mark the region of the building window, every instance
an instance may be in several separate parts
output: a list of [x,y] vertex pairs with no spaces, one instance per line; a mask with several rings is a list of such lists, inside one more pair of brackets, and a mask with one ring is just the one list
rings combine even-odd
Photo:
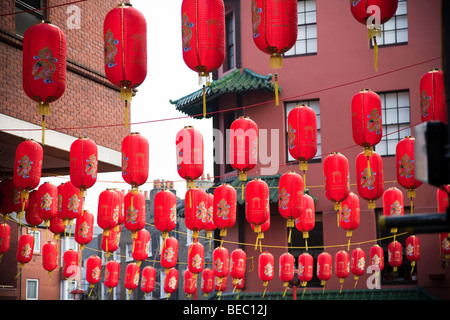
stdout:
[[33,253],[40,253],[41,251],[40,245],[41,243],[41,233],[38,231],[31,231],[28,233],[34,237],[34,244]]
[[27,279],[26,282],[26,300],[38,300],[38,294],[39,280],[37,279]]
[[40,21],[45,20],[45,10],[34,10],[37,9],[44,8],[46,4],[46,0],[15,0],[15,12],[22,12],[15,15],[15,29],[17,35],[23,36],[26,30],[31,26],[35,24]]
[[321,137],[320,114],[320,107],[319,100],[309,100],[305,101],[290,102],[286,104],[286,146],[287,158],[287,162],[298,161],[292,157],[289,152],[288,139],[288,134],[287,130],[288,126],[288,118],[289,112],[297,106],[303,104],[308,106],[314,110],[316,115],[317,123],[317,149],[316,156],[312,159],[321,160]]
[[[377,42],[378,46],[387,45],[406,43],[408,42],[408,31],[407,8],[407,0],[399,0],[397,10],[394,16],[387,22],[381,25],[381,38],[377,38]],[[373,39],[372,41],[372,47],[373,45]]]
[[379,93],[378,94],[381,100],[383,131],[383,136],[380,142],[375,147],[376,152],[383,156],[390,155],[395,155],[397,143],[406,136],[411,136],[410,121],[410,107],[409,90],[403,91]]
[[230,13],[225,16],[226,36],[226,57],[223,66],[223,70],[226,71],[233,69],[235,66],[235,49],[234,28],[235,30],[234,23],[234,19],[233,12]]
[[316,0],[302,0],[297,2],[298,10],[298,27],[297,40],[295,45],[290,50],[285,53],[285,56],[301,55],[308,54],[313,54],[317,53],[317,31],[316,8]]

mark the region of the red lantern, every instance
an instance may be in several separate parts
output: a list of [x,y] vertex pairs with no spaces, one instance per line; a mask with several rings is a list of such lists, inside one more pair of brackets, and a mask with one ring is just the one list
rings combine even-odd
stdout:
[[439,213],[446,213],[447,208],[449,204],[449,199],[450,185],[445,185],[440,187],[439,187],[436,192],[437,202],[437,209]]
[[151,266],[147,266],[143,268],[141,278],[141,289],[146,295],[154,290],[156,277],[156,269]]
[[132,255],[133,259],[137,261],[137,265],[140,266],[141,262],[148,258],[150,250],[150,243],[151,239],[150,234],[146,229],[142,229],[137,232],[137,237],[133,241],[133,248]]
[[[254,42],[258,49],[265,53],[270,55],[270,66],[273,70],[282,68],[282,55],[293,47],[297,39],[297,1],[293,0],[288,0],[281,4],[274,0],[257,0],[252,2],[252,32]],[[276,105],[278,105],[278,88],[277,81],[275,81]]]
[[196,243],[192,243],[189,247],[188,254],[188,270],[193,273],[195,278],[197,277],[198,273],[199,273],[203,270],[204,266],[204,247],[201,243],[197,242],[194,242]]
[[211,293],[214,287],[214,272],[213,270],[209,268],[205,268],[202,272],[201,286],[201,290],[204,294],[205,298],[209,293]]
[[[226,289],[226,284],[227,278],[229,271],[229,253],[228,251],[225,247],[221,246],[216,248],[213,252],[213,264],[214,276],[218,279],[216,280],[215,281],[215,285],[220,287],[223,281]],[[217,290],[221,293],[222,290]]]
[[140,268],[136,263],[129,263],[126,268],[124,284],[125,288],[128,290],[128,294],[131,294],[131,291],[136,289],[137,288],[139,284]]
[[25,210],[25,204],[28,200],[29,192],[34,189],[39,185],[41,176],[43,156],[43,149],[40,144],[33,140],[26,140],[19,144],[16,150],[14,166],[13,181],[14,184],[21,192],[22,209],[18,218],[20,220]]
[[235,280],[243,278],[245,276],[246,264],[246,252],[239,248],[234,250],[233,250],[230,256],[230,275],[232,279],[233,277],[233,284],[235,284]]
[[[102,191],[99,196],[97,218],[97,223],[99,227],[103,229],[103,235],[107,237],[109,236],[110,231],[114,229],[118,225],[119,211],[121,210],[121,206],[119,194],[113,189],[107,189]],[[105,251],[109,251],[107,246]]]
[[360,201],[357,195],[350,191],[348,198],[342,202],[342,208],[340,212],[340,226],[345,230],[347,230],[346,235],[349,239],[348,240],[348,246],[350,246],[350,239],[352,235],[353,230],[357,229],[360,223]]
[[375,201],[383,196],[384,189],[383,164],[381,156],[377,152],[373,151],[371,155],[367,156],[362,152],[356,157],[356,163],[357,191],[360,197],[368,201],[368,209],[376,209]]
[[80,189],[80,196],[84,198],[86,190],[93,186],[97,182],[98,168],[98,151],[96,143],[91,139],[82,137],[76,140],[71,144],[70,151],[70,180],[75,187]]
[[28,210],[29,205],[29,192],[27,195],[25,192],[25,196],[28,196],[26,199],[21,197],[21,190],[15,186],[12,178],[9,178],[5,180],[3,187],[4,187],[4,197],[5,201],[4,208],[3,217],[6,222],[9,218],[9,214],[16,212],[17,213],[21,214],[23,208],[24,211]]
[[39,206],[38,213],[39,217],[44,221],[45,226],[50,226],[50,220],[57,215],[58,209],[58,194],[57,187],[53,184],[49,182],[46,182],[39,186],[38,191]]
[[370,257],[370,263],[372,267],[377,268],[376,271],[377,271],[381,272],[384,268],[384,253],[382,248],[378,245],[375,245],[370,248],[370,253],[369,251]]
[[105,231],[102,236],[101,249],[106,253],[106,257],[109,257],[111,253],[115,252],[118,248],[119,243],[120,241],[121,227],[120,225],[118,229],[114,228],[109,230],[107,235],[106,236]]
[[93,289],[94,285],[100,281],[101,277],[101,271],[102,267],[101,265],[102,263],[101,258],[96,255],[92,255],[87,259],[86,264],[86,280],[90,285],[91,290]]
[[340,290],[342,290],[345,278],[349,277],[350,269],[350,258],[348,252],[341,250],[336,253],[335,258],[335,273],[338,278],[341,285]]
[[203,84],[203,116],[206,117],[205,85],[209,87],[209,74],[215,71],[222,65],[225,58],[225,8],[222,0],[183,0],[181,10],[183,60],[190,69],[198,73],[199,79]]
[[259,133],[257,124],[248,117],[240,117],[231,123],[230,129],[230,152],[229,156],[230,164],[233,168],[239,172],[239,181],[247,181],[247,172],[251,170],[256,166],[258,157],[258,141]]
[[206,223],[207,207],[207,195],[206,191],[200,188],[191,188],[186,192],[185,199],[185,223],[187,228],[193,231],[192,237],[194,241],[198,238],[199,231],[203,229]]
[[66,222],[65,224],[81,215],[83,206],[83,199],[80,195],[80,190],[73,185],[70,181],[69,181],[57,187],[58,193],[58,217]]
[[104,280],[104,284],[108,289],[108,293],[110,293],[114,287],[115,288],[118,284],[119,283],[120,269],[120,263],[114,260],[113,260],[106,262],[105,269]]
[[289,284],[289,282],[293,280],[294,276],[294,270],[295,260],[294,256],[290,253],[286,252],[279,256],[279,277],[282,282],[283,280],[283,286],[285,289],[283,294],[283,298],[288,288]]
[[175,267],[177,263],[178,251],[178,241],[176,238],[172,237],[167,237],[163,242],[161,253],[161,257],[160,262],[162,267],[166,269],[166,272],[171,268]]
[[170,268],[166,274],[164,279],[164,283],[163,287],[164,291],[168,296],[167,297],[168,300],[170,298],[171,294],[175,292],[177,288],[178,284],[178,280],[179,274],[178,270],[174,268]]
[[9,225],[5,223],[1,223],[3,224],[0,224],[0,262],[1,262],[3,254],[7,252],[10,248],[10,239],[11,229]]
[[146,21],[144,15],[128,3],[122,3],[108,12],[105,18],[103,26],[104,46],[104,54],[105,74],[110,82],[121,89],[121,100],[125,102],[125,126],[128,127],[128,103],[132,101],[133,90],[143,83],[147,74],[147,30]]
[[131,185],[133,190],[137,189],[141,185],[147,181],[149,172],[149,144],[147,139],[139,133],[131,133],[123,139],[122,146],[122,176],[125,182]]
[[295,219],[299,218],[302,213],[303,209],[303,196],[304,192],[303,185],[303,181],[302,177],[298,174],[292,171],[288,171],[281,176],[279,180],[278,201],[278,210],[281,216],[287,219],[287,227],[289,231],[288,243],[290,243],[291,237],[291,228],[295,226]]
[[177,169],[179,176],[187,181],[187,187],[190,188],[195,186],[194,180],[198,178],[202,175],[204,168],[204,158],[203,151],[204,153],[203,137],[200,131],[191,126],[186,126],[177,133],[176,139]]
[[55,243],[51,241],[46,242],[42,247],[42,253],[43,259],[42,257],[43,268],[47,271],[50,276],[52,272],[57,266],[57,258],[58,256],[57,251],[57,247]]
[[[408,190],[408,198],[412,199],[415,198],[415,189],[421,186],[422,182],[415,179],[415,147],[414,149],[415,142],[414,138],[408,136],[398,142],[396,148],[396,164],[397,180],[400,185]],[[411,204],[411,210],[413,210],[412,206]]]
[[93,236],[94,222],[94,215],[88,211],[86,209],[81,216],[76,217],[75,235],[74,233],[75,240],[80,246],[82,252],[86,244],[89,244],[92,240]]
[[420,81],[420,95],[421,117],[422,122],[433,120],[436,120],[447,124],[447,110],[444,80],[444,74],[441,70],[433,69],[423,75]]
[[124,200],[125,213],[125,217],[124,224],[127,229],[132,232],[132,239],[135,239],[137,235],[137,231],[141,230],[145,227],[146,217],[146,207],[145,209],[146,202],[144,194],[141,192],[135,192],[131,191],[126,194]]
[[416,263],[420,258],[420,243],[419,238],[414,235],[410,235],[406,240],[405,251],[407,260],[411,262],[411,266],[414,267]]
[[[384,216],[404,216],[404,211],[403,194],[398,188],[394,187],[386,190],[383,195],[383,212]],[[391,228],[391,232],[395,234],[397,232],[397,228]]]
[[66,87],[66,53],[67,47],[65,34],[60,28],[50,23],[44,21],[28,28],[24,34],[23,43],[23,65],[22,76],[23,88],[28,97],[38,103],[38,114],[42,116],[42,142],[44,145],[45,139],[45,116],[50,115],[50,103],[55,101],[63,95]]
[[65,251],[63,255],[63,269],[62,273],[65,278],[72,278],[76,275],[78,267],[78,252],[74,250],[70,249],[66,251]]
[[211,240],[213,236],[213,232],[217,227],[214,221],[214,197],[211,193],[207,193],[207,211],[205,225],[204,229],[206,232],[206,237]]
[[239,278],[241,279],[237,279],[236,283],[234,285],[234,291],[238,293],[240,292],[240,290],[244,289],[245,285],[245,278]]
[[186,294],[189,299],[193,293],[194,295],[197,289],[197,280],[195,274],[188,269],[186,269],[183,274],[184,281],[184,285],[183,287]]
[[[259,244],[261,250],[262,252],[262,241],[264,238],[264,234],[270,227],[270,214],[268,218],[263,224],[260,225],[260,232],[257,233],[256,243],[255,246],[255,251],[257,248]],[[251,227],[254,232],[256,232],[255,229],[257,226],[252,224]]]
[[391,267],[393,267],[394,272],[396,271],[398,267],[402,265],[403,261],[402,250],[402,246],[400,242],[394,240],[394,241],[389,244],[388,247],[388,262]]
[[20,264],[20,268],[24,268],[22,267],[27,263],[31,261],[33,255],[34,245],[34,238],[32,235],[28,234],[24,234],[19,237],[18,248],[17,247],[16,259]]
[[117,226],[115,227],[116,229],[121,225],[123,224],[125,220],[125,216],[124,212],[125,208],[125,196],[124,191],[116,190],[118,189],[112,189],[118,194],[119,198],[119,210]]
[[306,287],[307,283],[307,282],[312,281],[311,280],[313,276],[313,262],[314,264],[313,258],[309,253],[305,252],[300,255],[298,261],[298,277],[301,282],[302,287]]
[[154,220],[155,226],[158,230],[162,232],[162,238],[164,239],[168,237],[168,233],[174,229],[176,225],[177,218],[176,197],[174,193],[169,190],[164,189],[156,193],[154,200]]
[[228,279],[227,277],[221,278],[220,278],[216,276],[214,279],[214,287],[216,291],[218,291],[217,295],[220,297],[223,294],[221,293],[227,289],[227,285]]
[[220,237],[225,237],[227,233],[227,229],[229,229],[235,225],[236,218],[237,193],[235,188],[228,184],[223,184],[218,187],[214,190],[213,209],[213,218],[215,226],[220,229]]
[[274,275],[274,256],[270,253],[266,251],[266,252],[261,253],[259,256],[258,263],[259,261],[258,268],[258,276],[261,281],[263,281],[264,290],[262,298],[263,297],[264,297],[269,281],[273,279]]
[[305,172],[308,168],[307,161],[315,157],[317,152],[317,120],[315,112],[312,108],[306,105],[298,105],[288,113],[288,149],[291,156],[299,161],[300,170]]
[[36,230],[37,226],[40,225],[43,221],[39,216],[39,209],[40,203],[38,195],[38,190],[34,190],[29,193],[29,203],[27,211],[26,209],[25,218],[26,222],[32,227],[32,230]]
[[348,197],[350,190],[349,164],[347,158],[343,155],[338,152],[337,153],[333,153],[325,158],[323,168],[324,168],[325,186],[325,194],[328,199],[334,202],[334,209],[337,213],[338,224],[339,226],[339,212],[341,209],[341,202],[345,200]]
[[245,206],[246,218],[249,223],[254,226],[254,233],[261,233],[261,225],[269,219],[270,211],[269,194],[269,190],[268,186],[266,182],[260,179],[253,179],[252,181],[248,182],[245,188]]
[[54,234],[54,239],[60,239],[60,234],[66,231],[66,226],[64,225],[64,221],[56,216],[54,216],[50,221],[48,229]]
[[317,269],[316,273],[319,280],[321,280],[321,284],[323,287],[323,291],[325,288],[326,281],[327,281],[331,278],[332,272],[332,257],[329,253],[325,252],[323,252],[318,255],[317,260]]
[[359,277],[363,275],[365,272],[366,253],[360,248],[356,248],[352,251],[351,256],[351,262],[350,267],[351,273],[355,276],[354,278],[356,282],[355,283],[355,287],[356,289],[357,282]]
[[315,224],[315,208],[314,199],[308,194],[303,194],[303,208],[302,212],[299,217],[295,221],[295,225],[297,229],[302,233],[306,243],[307,248],[307,240],[309,237],[309,232],[314,228]]
[[445,260],[449,260],[450,258],[450,237],[449,233],[440,233],[440,238],[441,254],[442,252],[445,256]]

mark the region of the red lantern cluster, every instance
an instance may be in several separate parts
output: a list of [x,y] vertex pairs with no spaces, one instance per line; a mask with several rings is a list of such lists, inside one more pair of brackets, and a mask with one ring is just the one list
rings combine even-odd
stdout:
[[190,188],[195,186],[194,180],[198,178],[202,175],[204,168],[204,152],[203,137],[200,131],[191,126],[186,126],[178,132],[176,136],[176,147],[177,167],[178,175],[187,181],[187,187]]
[[234,226],[236,219],[236,215],[237,193],[234,187],[228,184],[223,184],[218,187],[214,190],[213,207],[213,220],[216,227],[220,229],[220,237],[224,238],[227,234],[227,230]]
[[420,100],[421,118],[422,122],[436,120],[447,124],[447,110],[444,80],[444,74],[441,70],[433,69],[423,75],[420,81]]

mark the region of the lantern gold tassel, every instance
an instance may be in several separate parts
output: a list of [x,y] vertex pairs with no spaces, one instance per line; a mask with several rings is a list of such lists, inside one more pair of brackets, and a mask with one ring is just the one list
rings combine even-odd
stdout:
[[202,89],[203,93],[203,117],[206,117],[206,87],[204,84]]
[[368,28],[368,37],[369,39],[373,39],[374,47],[374,67],[377,72],[378,70],[378,46],[376,38],[379,37],[381,37],[381,30],[380,28],[376,28],[373,24],[372,26]]
[[278,84],[278,76],[279,75],[275,74],[275,98],[276,106],[280,105],[279,104],[279,99]]
[[122,87],[120,93],[121,100],[125,102],[125,128],[128,128],[128,103],[131,102],[133,93],[131,88],[127,87]]
[[45,142],[45,129],[46,125],[45,116],[50,115],[50,109],[49,104],[44,102],[40,102],[38,105],[38,115],[42,115],[42,143],[44,146]]

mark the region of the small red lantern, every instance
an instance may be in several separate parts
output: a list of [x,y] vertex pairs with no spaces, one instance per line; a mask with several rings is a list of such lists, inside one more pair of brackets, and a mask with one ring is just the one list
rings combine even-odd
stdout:
[[335,258],[335,273],[338,278],[341,285],[340,290],[341,293],[342,289],[344,283],[345,277],[346,279],[349,275],[350,271],[350,258],[348,252],[341,250],[336,253]]
[[176,225],[177,217],[176,197],[174,193],[169,190],[164,189],[156,193],[154,200],[154,220],[155,226],[158,230],[162,232],[162,238],[164,239],[168,237],[168,233],[174,229]]
[[213,264],[214,276],[217,277],[219,282],[220,282],[227,278],[229,271],[229,253],[228,251],[225,247],[221,246],[216,248],[213,252]]
[[83,137],[76,140],[71,144],[70,151],[70,180],[75,187],[80,189],[80,196],[84,198],[85,196],[86,190],[93,186],[97,182],[98,168],[98,149],[96,144],[93,140]]
[[194,242],[196,243],[192,243],[189,247],[188,254],[188,270],[192,272],[194,274],[194,278],[197,278],[198,273],[199,273],[203,270],[204,266],[204,245],[199,242]]
[[377,271],[381,272],[384,268],[384,253],[382,248],[378,245],[375,245],[370,248],[370,253],[369,251],[370,257],[370,265],[375,268],[377,268],[376,272]]
[[64,225],[64,221],[56,216],[54,216],[50,221],[48,229],[54,234],[54,239],[60,239],[60,234],[61,234],[66,231],[66,226]]
[[[266,1],[264,0],[256,0],[252,2],[252,33],[254,42],[258,49],[263,52],[270,55],[270,66],[273,70],[282,68],[282,58],[283,54],[292,48],[296,42],[297,38],[297,1],[293,0],[286,0],[281,6],[277,1],[273,0]],[[277,81],[275,81],[276,105],[278,105],[278,88]]]
[[213,232],[217,227],[214,221],[214,198],[213,194],[207,193],[207,211],[205,225],[204,229],[206,232],[206,237],[211,240],[212,240],[213,236]]
[[102,267],[101,265],[102,263],[101,258],[96,255],[92,255],[87,259],[86,264],[86,280],[89,284],[91,290],[91,292],[95,285],[95,284],[99,282],[101,278],[101,271]]
[[402,248],[403,250],[401,243],[395,240],[389,244],[388,247],[388,262],[391,267],[393,267],[394,272],[397,271],[397,268],[402,265],[403,261]]
[[326,281],[327,281],[331,278],[332,272],[332,256],[327,252],[323,252],[318,255],[317,260],[317,269],[316,273],[319,280],[321,280],[321,284],[323,287],[323,291],[325,288]]
[[124,224],[127,230],[132,231],[132,239],[135,239],[137,236],[137,231],[141,230],[145,227],[146,217],[146,207],[145,209],[146,202],[145,198],[144,193],[140,192],[135,192],[131,191],[126,194],[124,199],[125,217]]
[[103,26],[104,48],[104,64],[105,74],[109,81],[121,90],[121,100],[125,102],[125,127],[128,127],[128,103],[132,101],[133,90],[143,83],[147,74],[147,30],[146,21],[144,15],[128,3],[122,3],[108,12],[105,18]]
[[21,192],[22,209],[18,218],[20,220],[25,210],[25,204],[28,200],[29,192],[34,189],[39,185],[41,176],[43,156],[43,149],[40,144],[33,140],[27,140],[20,143],[16,149],[14,166],[13,181],[14,184]]
[[345,230],[347,230],[346,235],[349,239],[348,240],[348,251],[350,244],[350,239],[352,235],[353,230],[357,229],[360,223],[360,201],[358,196],[352,192],[350,192],[348,197],[342,203],[342,208],[340,212],[340,226]]
[[303,181],[302,177],[298,174],[292,171],[288,171],[281,176],[279,180],[278,201],[278,210],[281,216],[287,219],[287,224],[286,226],[289,230],[288,244],[291,242],[291,228],[295,227],[295,219],[298,219],[302,213],[303,209],[303,193],[304,195]]
[[57,215],[58,209],[58,194],[57,187],[53,184],[49,182],[46,182],[39,186],[38,191],[39,206],[38,213],[39,217],[44,221],[44,225],[48,227],[50,224],[50,220]]
[[229,155],[230,165],[239,172],[239,181],[247,181],[247,172],[251,170],[256,166],[258,157],[258,141],[259,133],[257,124],[248,117],[240,117],[233,121],[230,127],[230,151]]
[[356,289],[357,282],[359,277],[363,275],[365,272],[366,253],[360,248],[356,248],[352,251],[351,256],[351,261],[350,268],[351,272],[355,277],[354,276],[355,282],[355,287]]
[[156,277],[156,269],[151,266],[147,266],[143,268],[141,276],[141,289],[145,294],[146,295],[154,290]]
[[45,116],[50,115],[50,108],[49,103],[54,102],[62,96],[66,87],[66,53],[67,47],[65,34],[60,28],[50,23],[44,21],[28,28],[24,34],[23,43],[23,65],[22,76],[23,88],[28,97],[38,103],[38,114],[42,116],[42,143],[45,144]]
[[193,231],[192,237],[194,241],[198,238],[199,231],[203,229],[206,223],[207,207],[207,195],[206,191],[200,188],[191,188],[186,192],[185,199],[185,223],[187,228]]
[[214,190],[213,209],[213,218],[215,226],[220,229],[220,237],[225,237],[227,233],[227,229],[229,229],[235,225],[236,218],[237,193],[235,188],[228,184],[223,184],[218,187]]
[[376,200],[382,197],[384,190],[384,183],[383,164],[381,156],[377,152],[373,151],[371,155],[367,156],[362,152],[357,156],[356,161],[357,192],[360,197],[368,201],[368,209],[376,209],[375,199]]
[[122,140],[122,176],[125,182],[131,185],[133,191],[136,191],[138,187],[147,181],[149,172],[149,144],[147,139],[139,133],[135,132],[128,135]]
[[110,293],[114,287],[115,288],[118,284],[119,283],[120,269],[120,263],[114,260],[111,260],[106,263],[105,267],[104,280],[104,284],[108,289],[108,293]]
[[118,248],[118,247],[120,240],[121,230],[121,226],[118,227],[120,228],[114,228],[109,230],[107,236],[104,232],[102,236],[101,249],[106,253],[106,257],[109,257],[111,253],[115,252]]
[[298,276],[302,286],[306,288],[307,282],[311,281],[311,280],[313,276],[313,265],[314,263],[313,258],[309,253],[305,252],[300,255],[298,261]]
[[204,168],[204,152],[203,137],[200,131],[191,126],[186,126],[178,132],[176,138],[177,167],[178,175],[187,181],[187,187],[191,188],[195,186],[194,180],[198,178],[202,175]]
[[184,281],[184,285],[183,287],[185,292],[187,296],[187,298],[190,298],[193,293],[194,295],[197,289],[197,280],[195,274],[188,269],[186,269],[183,274]]
[[40,203],[38,195],[38,190],[34,190],[29,193],[29,203],[27,211],[26,209],[25,218],[26,222],[32,227],[32,230],[36,230],[37,226],[40,225],[43,221],[39,216],[39,209]]
[[294,256],[290,253],[286,252],[279,256],[279,277],[282,282],[283,280],[283,286],[285,289],[283,294],[283,298],[284,297],[289,285],[289,282],[293,280],[294,276],[294,270],[295,260]]
[[[112,189],[107,189],[102,191],[99,196],[97,218],[97,223],[100,228],[103,229],[103,236],[108,237],[110,232],[118,225],[119,211],[120,213],[121,207],[120,198],[118,193]],[[107,246],[105,251],[109,251]]]
[[449,204],[450,185],[446,185],[439,187],[436,192],[437,204],[437,209],[439,213],[446,213],[447,208]]
[[94,222],[94,216],[90,211],[84,210],[83,214],[76,218],[75,235],[74,233],[75,241],[80,245],[81,253],[84,249],[85,245],[89,244],[92,240],[93,236]]
[[223,294],[221,293],[227,289],[228,277],[220,278],[216,276],[215,275],[214,282],[214,287],[216,291],[218,291],[217,295],[220,297]]
[[58,217],[64,221],[67,226],[68,222],[76,218],[81,215],[83,206],[83,199],[80,195],[80,190],[73,185],[72,182],[69,181],[57,187],[58,193]]
[[258,275],[260,280],[263,281],[264,290],[262,298],[263,297],[264,297],[269,281],[273,279],[274,275],[274,256],[270,253],[266,251],[259,255],[258,263]]
[[62,273],[65,278],[72,278],[76,275],[78,267],[78,252],[72,249],[68,249],[70,250],[65,251],[63,255],[63,269]]
[[136,289],[137,288],[139,284],[140,268],[136,263],[129,263],[126,268],[124,284],[125,288],[128,290],[128,294],[130,295],[132,291]]
[[137,231],[137,235],[136,239],[133,240],[133,248],[132,255],[133,259],[137,261],[137,265],[140,266],[141,262],[148,258],[150,250],[150,244],[151,238],[150,233],[146,229],[142,229],[142,230]]
[[0,262],[1,262],[3,254],[5,254],[10,248],[10,239],[11,229],[9,225],[5,223],[1,223],[3,224],[0,224]]
[[161,257],[160,261],[161,265],[165,270],[166,272],[171,268],[175,267],[177,263],[178,253],[178,248],[179,244],[177,239],[173,237],[167,237],[163,242],[161,253]]
[[[403,194],[397,187],[393,187],[386,190],[383,195],[383,212],[384,216],[404,216],[404,209]],[[397,228],[391,228],[391,233],[397,233]]]
[[440,233],[440,241],[441,253],[443,253],[446,261],[450,259],[450,237],[449,233]]
[[239,248],[234,250],[233,250],[230,256],[230,275],[232,279],[233,277],[233,284],[234,286],[238,278],[239,279],[243,278],[245,276],[246,264],[246,252]]
[[211,293],[214,288],[214,272],[213,270],[209,268],[205,268],[202,272],[201,283],[201,290],[204,294],[205,298],[209,293]]
[[4,180],[3,189],[4,187],[4,211],[2,212],[4,220],[7,221],[9,218],[9,214],[16,212],[17,213],[21,214],[23,208],[24,211],[28,210],[29,202],[29,193],[24,195],[28,196],[26,199],[21,197],[21,190],[15,186],[12,178],[7,178],[9,179]]
[[[262,250],[262,241],[264,238],[264,233],[269,230],[270,226],[270,214],[268,218],[263,224],[260,225],[260,232],[257,233],[256,243],[255,246],[255,251],[257,248],[259,244],[260,247],[261,252]],[[255,228],[258,226],[252,224],[251,227],[254,232],[255,232]]]
[[55,243],[51,241],[46,242],[42,247],[42,253],[43,259],[42,257],[43,268],[47,271],[50,276],[52,272],[57,266],[57,258],[58,256],[57,251],[57,247]]
[[223,64],[225,57],[225,9],[223,0],[183,0],[181,10],[183,60],[190,69],[198,73],[199,79],[203,84],[203,116],[206,117],[205,85],[209,87],[209,74],[215,71]]
[[441,70],[433,69],[423,75],[420,81],[420,95],[421,117],[422,122],[436,120],[447,124],[447,110],[444,80],[444,74]]
[[291,156],[299,161],[299,168],[305,173],[308,168],[307,161],[315,157],[317,152],[317,120],[315,112],[312,108],[303,104],[297,106],[288,113],[288,149]]
[[308,245],[307,240],[309,237],[309,233],[315,226],[315,208],[314,199],[308,194],[303,194],[303,208],[302,212],[299,217],[295,221],[295,225],[297,229],[301,232],[306,243],[306,249]]
[[416,260],[417,262],[420,258],[420,242],[418,237],[414,235],[410,235],[406,240],[405,251],[407,260],[411,262],[411,266],[413,269],[416,264]]
[[245,188],[245,206],[246,218],[249,223],[254,226],[254,233],[261,233],[261,225],[265,223],[269,219],[270,211],[269,194],[269,190],[268,186],[266,182],[258,178],[248,182]]
[[164,280],[164,284],[163,286],[164,292],[168,295],[167,298],[168,300],[173,292],[174,293],[177,290],[179,274],[178,270],[174,268],[170,268],[166,274]]
[[22,269],[25,264],[31,261],[33,255],[34,245],[34,238],[32,235],[28,234],[24,234],[19,237],[18,248],[17,247],[16,259],[20,264],[20,269]]

